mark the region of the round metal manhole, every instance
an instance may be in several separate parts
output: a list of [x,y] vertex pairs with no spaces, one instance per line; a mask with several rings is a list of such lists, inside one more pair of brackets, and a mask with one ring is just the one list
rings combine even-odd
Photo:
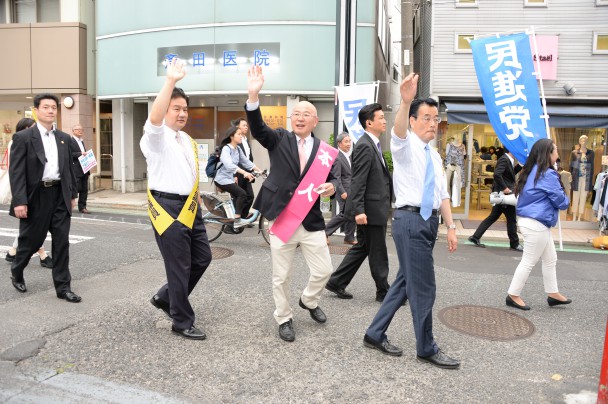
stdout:
[[346,255],[350,249],[352,247],[348,246],[336,246],[330,245],[328,246],[329,248],[330,254],[341,255]]
[[220,259],[227,258],[233,255],[234,251],[230,249],[221,247],[211,247],[212,259]]
[[469,305],[462,305],[444,308],[438,314],[439,320],[451,329],[464,334],[491,340],[502,341],[507,341],[527,338],[533,334],[535,330],[534,325],[528,320],[508,311],[489,307]]

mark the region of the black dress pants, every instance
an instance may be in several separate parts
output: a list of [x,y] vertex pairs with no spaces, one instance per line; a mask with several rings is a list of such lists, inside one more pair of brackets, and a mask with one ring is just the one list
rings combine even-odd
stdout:
[[[160,299],[170,304],[170,311],[174,326],[178,329],[188,329],[194,325],[195,315],[188,298],[205,271],[211,262],[211,252],[199,205],[192,230],[176,221],[167,228],[161,237],[154,229],[156,240],[164,260],[167,279],[167,284],[163,285],[157,293]],[[183,207],[184,201],[155,197],[156,201],[165,209],[170,216],[176,218]]]
[[251,206],[253,205],[254,199],[254,193],[252,183],[243,176],[244,175],[237,175],[238,181],[238,185],[247,193],[247,198],[243,207],[241,215],[245,218],[249,215]]
[[223,191],[230,193],[233,199],[234,208],[236,213],[240,215],[243,219],[247,217],[250,208],[253,202],[253,197],[249,197],[244,189],[235,183],[230,184],[226,185],[222,185],[215,182],[216,186]]
[[488,228],[499,219],[499,218],[503,213],[505,215],[507,222],[507,231],[510,242],[510,247],[515,248],[519,245],[519,239],[517,233],[516,210],[516,206],[506,205],[494,205],[490,214],[487,218],[483,220],[473,235],[474,239],[480,240],[483,235]]
[[78,197],[78,210],[81,211],[86,208],[86,206],[88,195],[88,185],[89,175],[84,175],[81,177],[77,178],[77,189],[79,194]]
[[28,204],[27,218],[20,219],[18,245],[15,259],[11,266],[12,276],[19,281],[24,281],[23,273],[32,256],[43,244],[49,231],[52,237],[52,252],[53,262],[52,275],[55,289],[58,294],[71,291],[71,275],[69,269],[69,235],[71,223],[71,217],[63,198],[61,184],[50,187],[40,186]]
[[344,241],[354,241],[354,234],[356,226],[356,222],[352,219],[347,219],[344,215],[345,200],[337,196],[338,203],[340,208],[340,212],[330,220],[330,221],[326,226],[326,231],[325,229],[326,236],[332,235],[338,228],[342,227],[345,234]]
[[357,244],[350,248],[347,254],[340,265],[332,275],[328,283],[339,289],[345,289],[351,281],[366,258],[369,258],[369,264],[372,276],[376,285],[376,297],[384,298],[389,288],[389,284],[387,280],[389,271],[388,258],[386,244],[386,234],[387,226],[369,225],[357,225]]

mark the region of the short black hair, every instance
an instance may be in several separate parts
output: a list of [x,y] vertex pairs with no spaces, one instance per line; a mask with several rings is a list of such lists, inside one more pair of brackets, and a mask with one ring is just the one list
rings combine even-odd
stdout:
[[234,126],[239,126],[239,124],[243,121],[247,122],[246,118],[240,117],[235,119],[230,123]]
[[34,98],[33,102],[35,108],[39,108],[39,106],[42,100],[47,99],[55,100],[56,106],[59,106],[59,98],[53,94],[49,93],[40,93],[42,94],[37,94]]
[[186,103],[188,107],[189,105],[189,99],[187,95],[185,93],[182,88],[176,87],[172,90],[171,99],[180,98],[182,98],[186,100]]
[[33,119],[29,118],[23,118],[17,123],[16,128],[16,132],[18,132],[26,129],[30,127],[35,124],[35,121]]
[[383,109],[381,104],[377,103],[373,103],[365,106],[359,111],[358,116],[359,121],[363,128],[366,129],[366,121],[369,120],[373,121],[374,119],[375,112]]
[[418,114],[418,110],[422,104],[430,105],[428,106],[439,108],[439,105],[437,101],[432,98],[418,98],[413,100],[410,106],[409,115],[409,117],[412,117],[417,118]]

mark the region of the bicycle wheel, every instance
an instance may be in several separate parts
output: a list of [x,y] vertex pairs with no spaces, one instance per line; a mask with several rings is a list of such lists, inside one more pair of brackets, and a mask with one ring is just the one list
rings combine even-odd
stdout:
[[259,231],[257,232],[261,233],[265,241],[269,244],[270,244],[269,238],[268,227],[269,227],[268,222],[266,218],[260,215],[259,220]]
[[204,219],[204,225],[205,225],[208,238],[208,240],[210,243],[214,241],[220,237],[223,232],[224,226],[224,225],[218,222],[214,221],[209,221]]

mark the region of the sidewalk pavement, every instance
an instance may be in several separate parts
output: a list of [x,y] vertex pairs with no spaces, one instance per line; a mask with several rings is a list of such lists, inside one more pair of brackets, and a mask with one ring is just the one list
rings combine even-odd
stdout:
[[[144,215],[147,208],[147,192],[123,193],[113,190],[101,190],[89,194],[87,204],[89,210],[94,211],[97,209],[106,210],[131,210],[135,213]],[[562,239],[564,244],[571,245],[582,245],[591,246],[591,240],[599,235],[599,231],[596,228],[592,229],[562,229]],[[494,230],[491,228],[483,235],[483,242],[492,241],[503,243],[508,243],[508,236],[506,231]],[[460,220],[456,220],[458,237],[465,240],[474,233],[476,229],[464,228]],[[559,230],[555,227],[552,231],[554,240],[559,241]],[[448,229],[442,224],[439,229],[439,234],[445,235]]]

